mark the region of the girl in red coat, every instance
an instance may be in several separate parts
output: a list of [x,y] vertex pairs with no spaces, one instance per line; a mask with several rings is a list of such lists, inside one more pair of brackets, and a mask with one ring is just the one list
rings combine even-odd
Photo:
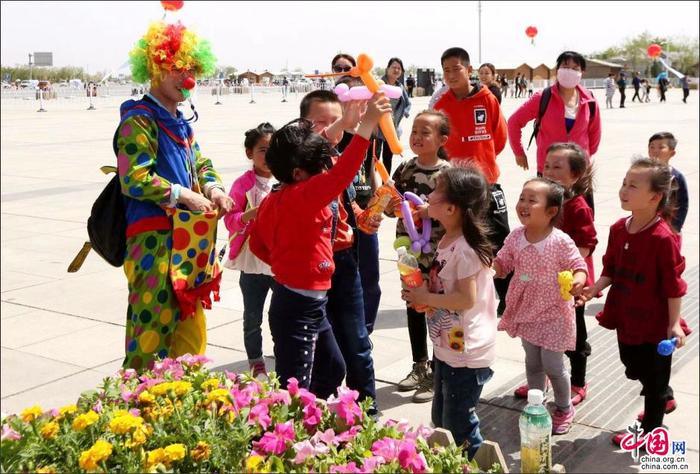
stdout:
[[[669,166],[654,160],[642,159],[632,164],[625,177],[619,192],[622,209],[631,212],[631,216],[621,219],[611,226],[600,279],[592,286],[584,289],[581,297],[585,302],[610,285],[603,312],[596,317],[603,327],[616,330],[621,360],[625,367],[627,378],[642,382],[644,398],[644,416],[640,426],[646,434],[663,424],[665,398],[670,378],[672,357],[657,354],[657,345],[661,340],[676,337],[678,349],[685,344],[685,334],[680,323],[681,300],[687,290],[687,283],[680,277],[685,268],[685,259],[681,256],[677,238],[667,222],[669,217],[668,202],[672,176]],[[619,447],[625,431],[613,435],[612,442]]]

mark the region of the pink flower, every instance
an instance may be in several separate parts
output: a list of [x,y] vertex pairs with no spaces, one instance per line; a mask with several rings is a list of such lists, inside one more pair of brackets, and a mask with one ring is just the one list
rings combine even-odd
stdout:
[[383,458],[385,462],[389,463],[398,458],[399,446],[398,440],[387,437],[383,438],[383,439],[375,441],[372,446],[371,451],[375,456],[379,456]]
[[385,462],[384,458],[380,456],[373,456],[364,459],[362,466],[362,472],[375,472],[376,468]]
[[339,442],[333,429],[330,428],[324,431],[317,431],[310,440],[316,444],[320,443],[324,443],[329,446],[333,445],[337,445]]
[[203,355],[197,355],[185,354],[185,355],[178,357],[176,361],[188,366],[193,367],[201,366],[206,363],[212,362],[213,360]]
[[303,421],[304,427],[308,430],[314,429],[317,425],[321,422],[322,412],[320,408],[314,404],[310,404],[305,406],[303,410],[304,416]]
[[239,413],[241,409],[250,405],[253,399],[252,390],[248,386],[241,390],[240,391],[235,385],[230,391],[232,396],[234,409],[236,413]]
[[48,412],[51,417],[55,417],[59,415],[60,413],[59,409],[58,408],[54,408],[50,410]]
[[291,404],[291,398],[289,394],[285,391],[279,391],[277,392],[273,392],[268,395],[269,398],[266,401],[271,404],[276,404],[278,403],[287,406]]
[[346,465],[334,465],[330,467],[329,472],[332,473],[359,473],[364,472],[357,468],[355,462],[351,462]]
[[238,377],[238,376],[236,373],[226,370],[224,372],[227,379],[228,379],[235,383],[237,381]]
[[290,396],[294,397],[298,394],[299,390],[299,385],[298,381],[295,377],[291,377],[288,380],[287,387],[287,391],[288,391]]
[[331,412],[343,419],[347,425],[351,426],[361,419],[362,415],[362,410],[356,401],[359,396],[359,392],[355,390],[351,390],[344,386],[340,386],[338,389],[338,395],[337,399],[333,394],[328,399],[328,406]]
[[127,381],[132,379],[136,377],[138,373],[133,369],[129,368],[127,369],[120,369],[118,373],[124,381]]
[[354,440],[354,439],[359,431],[361,430],[361,426],[357,425],[344,432],[339,434],[336,439],[340,442],[348,442]]
[[309,440],[305,440],[305,441],[293,444],[293,447],[296,454],[294,461],[295,464],[304,464],[308,458],[315,455],[315,449]]
[[18,432],[11,428],[7,425],[2,425],[2,431],[0,436],[0,440],[6,440],[14,441],[22,439],[22,435]]
[[141,414],[140,410],[136,408],[133,408],[128,411],[132,416],[137,417],[141,416]]
[[292,442],[295,438],[294,426],[292,420],[285,423],[277,423],[273,433],[267,432],[265,433],[260,441],[254,443],[254,448],[269,454],[281,455],[287,449],[287,442]]
[[269,413],[268,407],[265,403],[261,403],[254,405],[250,412],[248,419],[248,423],[252,425],[259,424],[265,431],[270,426],[271,420]]
[[416,445],[413,440],[406,440],[401,443],[398,455],[399,463],[402,468],[411,470],[414,473],[425,472],[427,469],[427,463],[423,454],[417,452]]
[[315,404],[316,400],[316,395],[303,388],[302,387],[299,391],[299,395],[300,399],[302,405],[307,406],[311,404]]
[[416,431],[407,431],[405,434],[405,439],[410,439],[415,441],[419,437],[426,440],[433,434],[434,430],[433,428],[422,426],[424,425],[418,425],[420,426],[414,430]]
[[101,400],[98,399],[94,405],[93,404],[92,410],[96,412],[97,413],[101,413],[103,408]]

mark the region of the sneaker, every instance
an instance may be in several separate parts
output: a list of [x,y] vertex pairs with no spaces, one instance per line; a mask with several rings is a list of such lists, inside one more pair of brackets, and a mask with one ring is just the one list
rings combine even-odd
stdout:
[[419,386],[424,374],[427,372],[427,368],[428,362],[426,361],[424,362],[418,362],[414,363],[411,371],[404,379],[399,382],[398,386],[398,390],[402,392],[405,391],[409,391],[417,389]]
[[[671,398],[666,401],[664,413],[669,414],[676,410],[677,406],[677,404],[674,398]],[[637,415],[637,420],[641,422],[644,418],[644,411],[642,411]]]
[[555,409],[552,416],[552,434],[557,435],[562,435],[568,433],[571,428],[576,411],[572,404],[570,410],[565,412],[559,409]]
[[582,387],[571,385],[571,403],[575,406],[582,402],[587,396],[587,392],[588,384],[586,384]]
[[250,363],[250,370],[253,378],[263,381],[268,379],[268,375],[266,369],[264,361],[260,360],[258,361]]
[[425,375],[418,388],[412,397],[412,403],[423,403],[432,401],[434,397],[433,386],[433,379],[432,374],[427,372]]

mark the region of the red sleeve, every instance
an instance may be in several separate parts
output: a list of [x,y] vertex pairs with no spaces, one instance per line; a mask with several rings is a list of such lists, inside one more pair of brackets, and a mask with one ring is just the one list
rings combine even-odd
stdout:
[[603,268],[601,272],[601,277],[607,277],[614,280],[616,252],[620,251],[619,245],[616,241],[617,228],[617,224],[614,224],[610,229],[607,248],[602,260]]
[[601,137],[601,123],[600,110],[596,101],[595,110],[596,112],[593,121],[589,124],[588,131],[589,136],[588,138],[591,158],[597,151],[600,143]]
[[505,147],[507,140],[508,133],[506,121],[499,104],[495,97],[492,97],[492,116],[497,118],[495,127],[493,131],[493,137],[496,157],[500,153]]
[[542,93],[538,92],[511,115],[507,123],[507,133],[510,145],[513,152],[516,156],[523,155],[525,151],[521,142],[522,138],[522,128],[529,122],[537,118],[540,100]]
[[270,204],[273,200],[268,195],[262,202],[259,207],[256,219],[252,221],[248,242],[250,250],[254,255],[267,264],[271,266],[270,257],[270,249],[268,243],[264,240],[273,234],[270,229],[266,230],[265,227],[272,220]]
[[685,269],[685,259],[680,253],[680,249],[676,241],[672,235],[666,235],[658,242],[658,247],[656,268],[659,273],[659,278],[663,291],[663,295],[668,298],[678,298],[684,296],[687,291],[687,283],[680,277]]
[[572,216],[573,224],[569,235],[578,248],[588,248],[592,252],[593,252],[598,242],[597,235],[593,220],[593,214],[591,209],[586,205],[581,205],[572,210]]
[[350,184],[366,157],[369,141],[358,135],[354,135],[352,139],[335,164],[328,172],[312,176],[305,184],[302,191],[302,198],[307,206],[307,209],[313,212],[326,206],[335,198]]

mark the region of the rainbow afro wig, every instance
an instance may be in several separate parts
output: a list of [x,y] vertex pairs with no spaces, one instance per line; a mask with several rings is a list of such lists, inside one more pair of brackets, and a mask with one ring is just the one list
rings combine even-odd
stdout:
[[181,23],[169,24],[162,21],[151,23],[145,36],[139,40],[129,54],[133,80],[139,83],[145,83],[150,80],[158,85],[162,73],[167,73],[175,71],[189,71],[196,77],[213,75],[216,70],[216,58],[212,52],[210,43],[185,28]]

